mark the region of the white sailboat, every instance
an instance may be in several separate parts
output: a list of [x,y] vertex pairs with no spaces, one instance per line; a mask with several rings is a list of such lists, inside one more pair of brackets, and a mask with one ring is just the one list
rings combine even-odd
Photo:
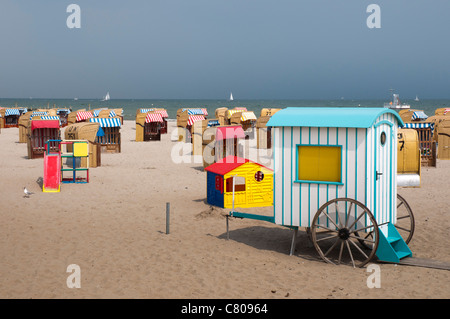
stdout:
[[415,101],[419,101],[419,99],[417,95],[416,96]]
[[232,101],[234,100],[232,93],[230,93],[230,97],[229,100]]
[[110,100],[110,96],[108,91],[107,93],[103,99],[102,101],[106,101]]

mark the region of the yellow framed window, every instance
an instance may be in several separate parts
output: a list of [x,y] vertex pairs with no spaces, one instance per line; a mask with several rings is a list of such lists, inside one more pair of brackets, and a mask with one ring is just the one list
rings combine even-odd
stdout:
[[333,184],[342,185],[342,146],[306,145],[297,145],[297,178],[296,182],[316,183]]

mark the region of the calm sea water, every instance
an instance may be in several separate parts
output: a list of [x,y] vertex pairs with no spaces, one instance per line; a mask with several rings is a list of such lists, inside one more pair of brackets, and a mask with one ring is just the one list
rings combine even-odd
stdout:
[[[211,117],[214,113],[215,109],[222,107],[232,108],[237,107],[245,107],[250,111],[254,111],[258,118],[262,108],[308,107],[382,107],[387,100],[350,100],[345,99],[333,100],[237,100],[231,101],[225,100],[165,99],[160,100],[158,99],[113,99],[108,101],[104,101],[93,99],[81,99],[77,100],[69,99],[0,99],[0,107],[25,107],[34,109],[39,108],[56,107],[61,108],[65,107],[74,110],[82,109],[111,108],[122,108],[124,112],[124,120],[134,120],[137,108],[164,108],[168,110],[169,118],[175,119],[178,108],[206,108]],[[411,108],[423,110],[429,116],[434,115],[435,108],[450,107],[450,99],[427,99],[418,101],[410,100],[402,100],[402,103],[411,105]]]

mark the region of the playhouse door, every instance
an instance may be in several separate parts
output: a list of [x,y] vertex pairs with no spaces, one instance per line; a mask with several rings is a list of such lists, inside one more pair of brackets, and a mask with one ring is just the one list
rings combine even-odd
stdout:
[[395,156],[394,158],[396,148],[393,129],[392,125],[385,123],[375,126],[374,135],[374,163],[375,173],[374,171],[373,204],[373,210],[372,212],[378,224],[381,224],[392,220],[395,213],[393,210],[396,204],[393,194],[395,191],[395,180],[396,176],[394,172],[397,168],[394,164]]

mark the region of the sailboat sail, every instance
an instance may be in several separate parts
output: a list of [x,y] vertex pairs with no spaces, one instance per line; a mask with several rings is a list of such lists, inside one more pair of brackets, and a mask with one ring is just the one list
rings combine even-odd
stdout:
[[107,93],[102,101],[106,101],[110,100],[110,96],[108,91]]
[[234,100],[233,97],[232,93],[230,93],[230,97],[229,100],[232,101]]

